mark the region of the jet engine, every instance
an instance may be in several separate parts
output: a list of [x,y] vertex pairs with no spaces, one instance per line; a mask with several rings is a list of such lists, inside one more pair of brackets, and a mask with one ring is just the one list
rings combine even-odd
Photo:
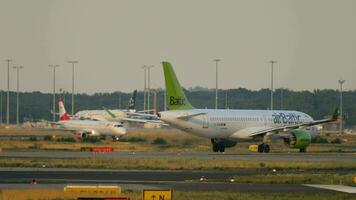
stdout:
[[221,138],[214,138],[210,140],[212,141],[211,142],[213,146],[213,152],[225,152],[225,148],[233,147],[236,146],[237,142],[235,141],[225,139]]
[[75,134],[75,137],[79,140],[80,140],[84,139],[88,137],[86,133],[79,132]]
[[291,148],[297,148],[301,151],[299,152],[305,152],[307,147],[310,145],[311,141],[311,132],[307,131],[308,130],[297,129],[289,132],[289,136],[285,138],[284,139],[285,144],[286,144]]
[[93,130],[91,131],[79,132],[75,134],[75,137],[80,140],[86,139],[90,137],[95,137],[100,135],[95,131]]

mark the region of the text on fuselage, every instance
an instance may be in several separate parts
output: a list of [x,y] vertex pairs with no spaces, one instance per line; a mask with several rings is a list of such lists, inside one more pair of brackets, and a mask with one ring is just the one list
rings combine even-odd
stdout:
[[171,105],[185,105],[185,99],[181,97],[178,97],[170,96],[170,102],[169,100],[170,104]]
[[301,123],[300,115],[298,115],[294,113],[272,113],[273,121],[276,124],[296,124]]

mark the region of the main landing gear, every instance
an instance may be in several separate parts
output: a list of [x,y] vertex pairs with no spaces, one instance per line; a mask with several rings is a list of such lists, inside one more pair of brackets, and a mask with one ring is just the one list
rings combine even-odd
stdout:
[[261,143],[263,144],[258,145],[258,152],[263,153],[261,152],[268,153],[270,152],[270,146],[267,144]]
[[213,139],[211,139],[212,147],[213,148],[213,152],[225,152],[225,146],[224,142],[221,141],[221,139],[215,138]]

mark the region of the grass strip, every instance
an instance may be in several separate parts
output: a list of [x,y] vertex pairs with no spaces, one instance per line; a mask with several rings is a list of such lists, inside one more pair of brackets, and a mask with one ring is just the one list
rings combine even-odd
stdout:
[[297,161],[281,161],[277,162],[269,161],[249,161],[227,160],[215,161],[204,159],[195,159],[173,158],[169,159],[157,158],[138,158],[120,159],[96,158],[74,159],[60,159],[52,158],[54,159],[36,158],[0,158],[0,167],[42,167],[44,166],[48,168],[69,168],[110,169],[134,169],[141,170],[139,169],[159,170],[163,169],[172,170],[225,170],[248,169],[301,169],[305,170],[314,169],[356,169],[356,163],[328,162],[315,162],[307,161],[303,162]]

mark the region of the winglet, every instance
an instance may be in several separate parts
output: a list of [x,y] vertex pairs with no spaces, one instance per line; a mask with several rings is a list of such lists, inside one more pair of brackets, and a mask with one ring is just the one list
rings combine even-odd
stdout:
[[335,121],[339,118],[340,113],[339,112],[339,108],[336,108],[334,111],[334,112],[332,116],[332,120]]
[[105,107],[102,108],[113,118],[116,118],[116,114],[115,116],[110,110]]

